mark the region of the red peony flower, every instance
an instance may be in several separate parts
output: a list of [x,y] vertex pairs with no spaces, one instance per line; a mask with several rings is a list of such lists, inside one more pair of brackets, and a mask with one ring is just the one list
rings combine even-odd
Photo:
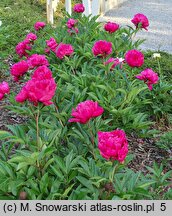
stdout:
[[103,132],[99,131],[98,134],[98,147],[102,156],[103,157],[108,160],[117,160],[122,163],[125,159],[128,153],[128,144],[125,132],[122,130],[118,129],[110,132]]
[[14,64],[11,68],[10,70],[11,74],[14,78],[15,81],[18,81],[21,76],[22,76],[28,71],[29,67],[27,62],[23,60],[19,62]]
[[74,19],[70,18],[67,22],[67,27],[71,29],[71,28],[75,27],[75,26],[78,21]]
[[46,40],[46,43],[49,49],[46,50],[49,51],[50,51],[50,50],[54,52],[55,52],[58,45],[58,44],[54,38],[50,38],[49,40]]
[[145,30],[149,30],[147,28],[149,25],[149,21],[147,17],[143,14],[138,13],[138,15],[137,13],[131,21],[136,27],[137,28],[138,28],[140,24],[140,28],[144,28]]
[[10,93],[10,89],[8,83],[4,81],[1,83],[0,84],[0,100],[2,100],[4,98],[5,94],[9,94]]
[[27,61],[28,64],[30,69],[32,69],[36,67],[43,66],[41,65],[49,66],[49,64],[48,60],[47,60],[45,55],[34,54],[30,56]]
[[32,48],[30,44],[30,40],[26,39],[23,41],[18,43],[15,50],[16,50],[16,52],[19,56],[21,59],[23,56],[28,57],[29,56],[27,52],[28,51],[32,49],[30,48]]
[[0,83],[0,93],[5,94],[9,94],[10,90],[9,86],[7,82],[3,81],[4,82]]
[[79,13],[83,13],[85,10],[85,8],[83,4],[77,3],[79,4],[75,4],[73,8],[74,12]]
[[43,66],[39,66],[34,72],[32,76],[32,79],[42,80],[45,79],[52,79],[53,78],[51,70],[46,66],[44,64]]
[[[55,93],[56,89],[56,84],[53,78],[52,79],[52,74],[50,74],[50,72],[48,68],[46,69],[45,67],[47,66],[42,66],[36,70],[32,77],[32,79],[27,82],[16,97],[16,101],[21,103],[27,100],[31,102],[36,106],[38,105],[38,102],[42,102],[43,104],[47,106],[52,104],[53,103],[51,100],[53,97]],[[42,68],[42,72],[41,70]]]
[[74,50],[72,46],[73,45],[60,43],[56,51],[56,56],[60,59],[62,59],[66,56],[71,56],[73,54]]
[[0,99],[1,101],[4,97],[4,94],[0,93]]
[[104,111],[104,109],[98,105],[98,102],[95,102],[91,100],[88,100],[80,103],[79,103],[77,107],[75,107],[77,108],[72,110],[72,114],[71,114],[74,118],[69,119],[69,122],[78,122],[82,124],[86,124],[91,118],[94,118],[100,116]]
[[125,60],[129,66],[134,67],[141,67],[144,63],[144,57],[143,53],[137,50],[129,50],[125,55]]
[[25,87],[27,84],[26,82],[26,84],[21,90],[15,98],[16,101],[20,103],[22,103],[26,100],[27,100],[28,97],[27,90]]
[[158,74],[156,73],[151,69],[146,69],[139,74],[141,75],[137,75],[136,78],[140,80],[143,80],[148,86],[149,90],[152,90],[153,88],[153,86],[152,85],[157,83],[159,79]]
[[31,32],[32,33],[27,34],[26,39],[31,40],[29,41],[33,41],[37,40],[37,35]]
[[112,43],[104,40],[100,40],[96,42],[95,41],[93,48],[92,47],[92,51],[94,55],[94,56],[98,56],[105,57],[112,53]]
[[111,58],[105,62],[105,65],[112,63],[114,64],[111,66],[111,70],[114,69],[118,64],[122,70],[122,65],[124,61],[124,59],[120,58]]
[[104,29],[110,33],[114,33],[115,32],[119,29],[119,25],[117,23],[109,22],[104,25]]
[[39,21],[34,24],[34,28],[36,31],[40,31],[39,30],[44,28],[46,25],[46,23],[44,22],[39,22]]

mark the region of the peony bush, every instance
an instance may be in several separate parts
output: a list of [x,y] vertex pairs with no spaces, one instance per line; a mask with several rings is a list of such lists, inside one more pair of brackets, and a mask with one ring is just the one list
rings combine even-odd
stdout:
[[7,126],[8,131],[0,131],[0,137],[3,142],[0,164],[0,198],[17,199],[24,194],[26,199],[154,199],[158,189],[163,191],[163,186],[170,184],[168,178],[171,173],[161,174],[157,179],[150,175],[152,169],[148,167],[148,174],[138,173],[129,168],[129,164],[134,156],[129,148],[130,144],[128,137],[132,134],[142,137],[150,135],[150,127],[152,123],[149,117],[150,112],[145,112],[145,106],[152,103],[151,99],[156,93],[163,78],[159,72],[155,72],[148,67],[141,71],[140,66],[144,67],[144,55],[139,48],[140,41],[132,40],[133,36],[142,29],[148,29],[149,23],[146,16],[138,14],[132,19],[133,27],[122,27],[116,23],[109,22],[103,25],[96,21],[98,17],[87,17],[82,14],[85,9],[82,4],[75,4],[72,16],[66,15],[57,27],[53,28],[45,23],[41,22],[35,23],[33,31],[27,35],[25,39],[16,45],[16,52],[19,58],[18,62],[12,65],[10,72],[16,84],[20,89],[18,93],[10,92],[8,84],[4,82],[0,84],[0,100],[7,96],[12,104],[6,108],[25,117],[23,124]]

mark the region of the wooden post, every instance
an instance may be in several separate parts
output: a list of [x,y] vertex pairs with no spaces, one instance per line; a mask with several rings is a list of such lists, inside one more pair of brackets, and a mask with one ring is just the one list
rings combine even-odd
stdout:
[[52,0],[47,0],[47,22],[51,24],[55,23],[54,22],[53,11]]
[[65,2],[66,12],[70,14],[71,16],[72,11],[71,4],[71,0],[66,0]]
[[[85,9],[84,13],[87,17],[88,16],[91,14],[94,16],[100,14],[98,13],[103,12],[104,13],[109,5],[115,2],[116,4],[117,0],[82,0],[82,2],[84,5]],[[46,1],[47,13],[47,22],[53,24],[54,24],[54,17],[53,15],[56,10],[57,5],[59,1],[60,0],[48,0]],[[66,0],[65,3],[65,7],[67,12],[71,15],[72,11],[71,4],[71,0]],[[124,1],[126,0],[122,0]]]
[[93,16],[95,16],[99,14],[100,12],[100,6],[101,0],[92,0],[92,5],[91,10],[92,8],[91,12]]
[[53,11],[56,12],[57,6],[59,2],[59,0],[53,0],[53,4],[52,2],[53,7]]
[[82,0],[83,3],[85,8],[84,14],[87,16],[89,16],[91,13],[91,4],[90,0]]
[[100,13],[105,13],[105,8],[106,0],[100,0]]
[[48,0],[46,1],[47,13],[47,22],[51,24],[54,24],[54,13],[56,10],[57,5],[59,1],[60,0]]
[[46,6],[47,20],[48,24],[50,21],[50,14],[49,5],[50,1],[48,0],[46,2]]

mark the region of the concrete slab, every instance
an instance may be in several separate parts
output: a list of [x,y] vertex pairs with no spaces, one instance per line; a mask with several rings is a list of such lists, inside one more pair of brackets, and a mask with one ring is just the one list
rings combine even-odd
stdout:
[[149,50],[147,49],[158,51],[158,50],[165,51],[171,53],[172,53],[172,0],[146,0],[142,1],[138,0],[129,0],[120,6],[120,7],[109,10],[100,20],[103,21],[113,21],[118,23],[122,25],[122,26],[127,25],[135,26],[131,23],[131,20],[135,14],[139,13],[143,13],[144,14],[148,17],[150,24],[148,31],[143,30],[139,32],[136,38],[145,39],[146,39],[146,42],[140,47],[144,50]]

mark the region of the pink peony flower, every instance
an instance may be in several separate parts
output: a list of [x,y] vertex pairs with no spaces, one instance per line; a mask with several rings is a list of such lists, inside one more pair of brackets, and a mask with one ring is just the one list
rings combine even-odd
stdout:
[[67,22],[67,27],[71,29],[72,28],[73,28],[78,21],[74,19],[70,18]]
[[27,96],[27,91],[25,87],[27,85],[25,85],[18,94],[15,98],[16,101],[20,103],[23,103],[26,99],[27,101],[28,94]]
[[32,49],[30,48],[32,48],[30,44],[30,40],[26,39],[23,41],[18,43],[15,49],[17,54],[18,54],[21,59],[23,56],[28,57],[29,56],[27,52],[28,51]]
[[149,25],[149,21],[147,17],[143,14],[138,13],[138,15],[137,13],[131,21],[136,27],[137,28],[138,28],[140,24],[140,28],[144,28],[145,30],[149,30],[147,28]]
[[152,90],[153,88],[153,86],[152,85],[157,83],[159,79],[158,74],[156,73],[151,69],[146,69],[139,74],[141,75],[137,75],[136,78],[140,80],[143,80],[148,86],[149,90]]
[[34,28],[36,31],[40,31],[39,30],[44,28],[46,25],[46,23],[44,22],[37,22],[34,24]]
[[82,124],[86,124],[91,118],[94,118],[100,116],[104,111],[104,109],[98,105],[98,102],[95,102],[91,100],[86,100],[86,101],[79,103],[77,107],[75,107],[77,108],[72,110],[72,114],[71,114],[74,118],[69,119],[69,122],[78,122]]
[[3,81],[4,82],[0,83],[0,93],[5,94],[9,94],[10,90],[9,86],[7,82]]
[[10,93],[10,89],[8,83],[4,81],[1,83],[0,84],[0,100],[2,100],[4,98],[5,94],[9,94]]
[[92,51],[94,55],[94,56],[98,56],[105,57],[112,53],[112,43],[104,40],[100,40],[96,42],[95,41],[93,48],[92,47]]
[[125,60],[129,66],[134,67],[141,67],[144,63],[144,57],[143,53],[137,50],[129,50],[125,55]]
[[83,4],[79,3],[77,4],[75,4],[73,8],[74,12],[79,13],[83,13],[85,10],[85,8]]
[[71,28],[73,29],[68,29],[67,31],[70,35],[74,34],[78,34],[79,32],[78,28]]
[[74,50],[72,46],[73,45],[60,43],[56,51],[56,56],[60,59],[62,59],[66,56],[71,56],[73,54]]
[[32,79],[42,80],[45,79],[52,79],[53,78],[51,70],[46,66],[44,64],[43,66],[39,66],[34,72],[32,76]]
[[119,29],[119,25],[117,23],[109,22],[104,25],[104,29],[110,33],[114,33],[115,32]]
[[[53,103],[51,100],[53,97],[55,93],[56,89],[56,84],[53,78],[45,79],[40,79],[40,77],[35,77],[37,76],[33,77],[32,78],[32,79],[27,82],[16,97],[16,101],[21,103],[27,100],[31,102],[36,106],[38,105],[38,102],[42,102],[43,104],[47,106],[53,104]],[[41,78],[43,78],[42,76]]]
[[48,60],[47,60],[45,55],[34,54],[28,58],[27,62],[29,66],[30,69],[32,69],[39,66],[46,65],[44,66],[49,66],[49,64]]
[[46,40],[46,43],[49,49],[46,50],[49,51],[50,51],[50,50],[54,52],[55,52],[58,45],[58,44],[54,38],[50,38],[49,40]]
[[110,132],[103,132],[99,131],[98,134],[98,147],[102,156],[103,157],[108,160],[117,160],[122,163],[125,159],[127,155],[128,151],[128,144],[125,132],[122,130],[118,129]]
[[4,94],[2,93],[0,93],[0,99],[1,101],[4,97]]
[[31,32],[32,33],[27,34],[26,39],[31,40],[29,41],[33,41],[37,40],[37,35]]
[[120,58],[111,58],[105,62],[105,65],[112,63],[113,63],[111,67],[111,70],[114,69],[118,64],[122,70],[122,65],[124,61],[124,59]]
[[10,70],[11,74],[14,78],[15,82],[17,80],[27,72],[29,68],[28,63],[25,61],[23,60],[19,62],[14,64],[11,68]]

